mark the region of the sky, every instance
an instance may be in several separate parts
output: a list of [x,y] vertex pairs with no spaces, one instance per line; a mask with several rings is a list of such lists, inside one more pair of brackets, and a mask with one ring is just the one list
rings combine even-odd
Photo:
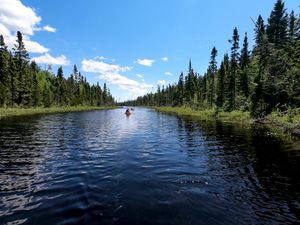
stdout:
[[[37,62],[42,69],[47,69],[49,64],[56,75],[58,66],[63,66],[65,78],[70,75],[75,64],[90,84],[107,84],[113,96],[118,102],[132,99],[150,92],[155,92],[158,85],[166,85],[176,83],[181,72],[186,73],[188,68],[188,63],[191,58],[193,69],[203,75],[207,69],[212,48],[216,47],[218,51],[218,64],[226,52],[230,51],[230,44],[228,40],[232,38],[233,29],[237,26],[240,37],[240,47],[246,31],[250,45],[253,45],[254,27],[251,17],[255,22],[260,14],[266,22],[276,1],[272,0],[211,0],[207,1],[197,0],[79,0],[66,1],[62,0],[43,1],[39,0],[0,0],[0,32],[4,37],[6,43],[10,48],[15,42],[17,30],[21,31],[25,40],[25,46],[29,53],[31,58]],[[299,0],[286,0],[285,5],[289,14],[292,9],[299,14]]]

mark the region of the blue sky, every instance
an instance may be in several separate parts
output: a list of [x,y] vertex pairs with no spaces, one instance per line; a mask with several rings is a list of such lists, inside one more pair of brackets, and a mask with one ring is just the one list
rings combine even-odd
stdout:
[[[230,0],[222,1],[212,0],[208,1],[192,0],[86,0],[75,0],[71,1],[55,0],[48,1],[34,0],[0,0],[0,33],[4,35],[6,42],[11,46],[14,41],[16,31],[20,30],[25,36],[27,49],[43,69],[50,63],[55,74],[59,65],[63,65],[65,76],[69,76],[75,64],[90,83],[107,83],[113,96],[119,101],[131,99],[148,92],[155,91],[158,84],[165,84],[177,82],[180,72],[186,72],[190,57],[194,69],[202,75],[208,67],[211,49],[215,46],[218,51],[218,62],[230,48],[228,41],[232,36],[233,28],[237,27],[240,35],[241,45],[245,32],[248,32],[249,42],[253,44],[253,24],[250,18],[251,16],[255,21],[260,13],[266,22],[276,0]],[[295,0],[290,0],[285,2],[288,13],[292,10],[299,12],[299,2]]]

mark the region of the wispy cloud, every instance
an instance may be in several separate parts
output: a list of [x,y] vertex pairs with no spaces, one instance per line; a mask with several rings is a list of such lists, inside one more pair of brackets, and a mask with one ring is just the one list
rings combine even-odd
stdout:
[[174,75],[170,72],[165,72],[164,74],[168,76],[171,76]]
[[148,59],[139,59],[135,62],[141,65],[151,67],[152,65],[155,61],[156,60]]
[[168,61],[168,57],[162,57],[161,60],[166,61]]
[[45,53],[50,50],[39,43],[30,39],[32,37],[36,31],[44,30],[50,32],[55,32],[56,29],[48,25],[43,27],[39,27],[40,21],[41,23],[42,18],[36,14],[35,10],[29,7],[24,5],[20,0],[0,0],[0,32],[4,37],[6,44],[11,48],[15,42],[16,36],[16,31],[21,31],[24,38],[25,46],[29,52],[36,53]]
[[167,82],[164,80],[158,80],[158,84],[161,85],[165,85]]
[[124,90],[127,90],[132,98],[136,98],[137,97],[145,94],[150,91],[150,89],[154,86],[143,82],[139,82],[135,80],[129,78],[121,74],[121,73],[131,71],[132,67],[125,66],[121,66],[116,64],[110,64],[102,61],[98,61],[94,59],[85,59],[81,61],[82,65],[82,70],[85,72],[89,72],[96,73],[100,74],[100,78],[105,80],[109,82],[111,84],[116,85],[120,88]]
[[137,77],[142,78],[145,76],[142,74],[136,74]]
[[48,25],[47,25],[43,27],[43,30],[50,32],[56,32],[56,28],[54,28]]
[[34,62],[42,64],[57,65],[70,65],[70,61],[63,55],[56,57],[51,56],[50,54],[46,53],[46,54],[41,56],[32,58],[32,61],[36,61]]

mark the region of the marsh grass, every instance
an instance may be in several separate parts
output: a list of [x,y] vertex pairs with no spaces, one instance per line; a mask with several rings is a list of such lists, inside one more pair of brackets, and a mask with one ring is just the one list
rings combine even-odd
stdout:
[[0,119],[6,117],[18,116],[31,115],[41,114],[60,113],[69,112],[88,111],[94,110],[111,109],[115,107],[105,107],[85,106],[65,106],[63,107],[51,107],[47,108],[43,107],[31,108],[0,108]]

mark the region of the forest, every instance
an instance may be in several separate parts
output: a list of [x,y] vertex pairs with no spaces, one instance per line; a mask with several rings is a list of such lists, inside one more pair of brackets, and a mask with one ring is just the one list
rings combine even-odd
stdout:
[[191,60],[189,61],[187,74],[181,72],[178,82],[172,85],[162,86],[158,86],[156,93],[149,93],[144,96],[138,97],[135,101],[127,102],[127,104],[131,104],[149,106],[185,106],[197,109],[214,109],[229,112],[236,110],[250,112],[253,118],[263,117],[274,111],[282,112],[299,111],[300,103],[300,16],[293,11],[288,13],[283,1],[277,0],[266,23],[260,14],[255,22],[253,19],[255,35],[254,39],[255,43],[250,51],[247,33],[243,35],[242,43],[237,27],[233,28],[233,35],[229,41],[231,45],[229,53],[225,53],[220,64],[216,60],[218,52],[217,48],[213,47],[211,51],[209,64],[207,70],[204,74],[199,74],[193,69]]
[[56,76],[51,69],[43,70],[33,61],[31,61],[28,53],[24,44],[22,32],[18,31],[15,44],[11,52],[9,51],[4,39],[3,35],[0,35],[0,107],[14,107],[23,108],[40,107],[63,106],[104,106],[113,105],[115,101],[110,92],[109,88],[105,84],[101,88],[98,82],[96,85],[90,85],[82,74],[78,70],[76,65],[74,65],[73,71],[67,79],[64,76],[63,68],[59,67]]

